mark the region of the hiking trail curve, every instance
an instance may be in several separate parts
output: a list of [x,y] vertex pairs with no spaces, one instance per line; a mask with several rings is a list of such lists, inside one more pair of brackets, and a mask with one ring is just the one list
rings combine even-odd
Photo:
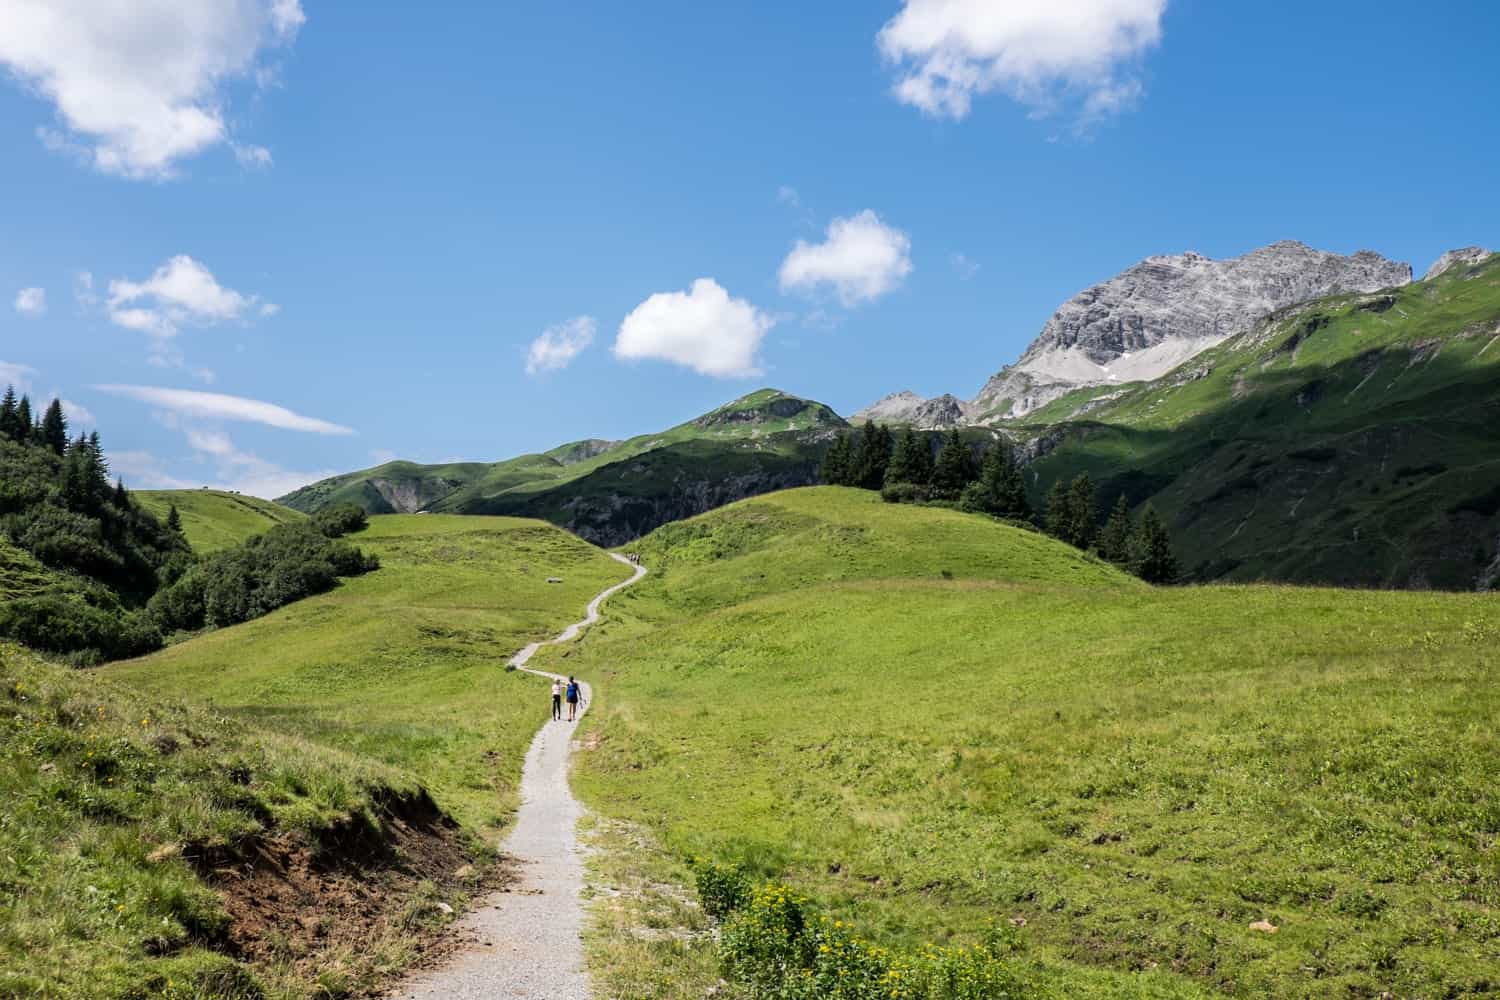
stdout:
[[[568,787],[568,766],[575,725],[549,720],[536,735],[526,755],[520,789],[521,803],[514,826],[502,849],[519,863],[518,880],[478,905],[453,928],[474,941],[438,967],[415,974],[387,994],[396,1000],[426,1000],[440,997],[455,1000],[587,1000],[591,997],[582,948],[584,870],[575,830],[583,811]],[[558,676],[525,666],[541,646],[570,642],[600,618],[600,606],[612,595],[644,578],[647,568],[611,552],[611,557],[634,568],[633,576],[598,593],[588,605],[585,618],[569,626],[552,640],[530,644],[508,661],[517,668],[549,679]],[[591,687],[583,682],[579,719],[592,701]]]

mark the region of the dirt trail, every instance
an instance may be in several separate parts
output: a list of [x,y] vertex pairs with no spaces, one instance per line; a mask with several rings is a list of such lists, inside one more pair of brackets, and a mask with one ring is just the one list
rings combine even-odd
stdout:
[[[478,943],[456,954],[441,967],[422,972],[399,986],[391,995],[402,1000],[442,997],[457,1000],[524,998],[528,1000],[589,1000],[591,993],[584,964],[581,936],[583,920],[583,868],[575,827],[583,811],[568,786],[568,764],[575,724],[549,721],[537,733],[525,760],[521,786],[521,803],[516,824],[502,848],[520,863],[518,880],[505,891],[487,899],[461,921],[457,928]],[[585,619],[570,626],[548,643],[531,643],[509,661],[518,668],[545,677],[557,676],[525,666],[541,646],[571,641],[600,618],[599,608],[609,596],[643,578],[647,570],[615,554],[611,556],[636,570],[630,579],[604,590],[589,603]],[[592,700],[591,687],[583,683],[583,712]]]

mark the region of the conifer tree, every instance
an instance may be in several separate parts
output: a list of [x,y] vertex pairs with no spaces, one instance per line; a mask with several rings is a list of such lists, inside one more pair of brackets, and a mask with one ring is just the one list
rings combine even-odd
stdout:
[[1060,479],[1055,481],[1048,495],[1044,516],[1044,529],[1047,534],[1059,540],[1071,543],[1071,533],[1074,520],[1072,512],[1072,495],[1067,483]]
[[970,485],[964,492],[962,501],[965,508],[1013,520],[1030,520],[1031,512],[1024,490],[1024,481],[1016,464],[1013,450],[1007,440],[1001,438],[984,456],[977,481]]
[[880,489],[883,484],[893,449],[892,435],[886,426],[868,422],[863,427],[858,453],[853,462],[856,474],[851,484],[874,490]]
[[1096,528],[1096,516],[1094,490],[1091,480],[1087,473],[1080,473],[1071,483],[1069,489],[1070,498],[1069,503],[1071,519],[1067,540],[1077,548],[1087,550],[1093,542]]
[[1165,525],[1152,506],[1148,503],[1143,512],[1134,547],[1134,568],[1137,575],[1148,583],[1161,585],[1175,582],[1178,575],[1177,561]]
[[15,440],[22,442],[29,440],[34,432],[32,407],[28,396],[22,395],[16,408],[15,419],[16,430],[15,435]]
[[1131,562],[1133,545],[1136,532],[1131,516],[1129,500],[1121,493],[1098,539],[1099,554],[1102,558],[1117,565],[1126,566]]
[[950,431],[937,455],[932,480],[934,494],[950,499],[957,499],[977,475],[972,455],[968,447],[963,441],[958,429],[954,428]]
[[131,505],[129,494],[123,483],[123,479],[117,478],[111,501],[116,508],[122,511],[126,511],[130,509]]
[[40,437],[42,442],[60,456],[64,454],[68,446],[67,423],[60,400],[54,398],[49,405],[42,420]]
[[850,443],[847,435],[838,434],[824,456],[821,472],[822,483],[829,485],[849,485],[850,473]]
[[13,386],[8,386],[3,396],[0,400],[0,436],[7,440],[20,440],[17,430],[17,397]]
[[180,534],[183,530],[179,511],[175,503],[169,504],[169,511],[166,520],[166,526],[170,531]]
[[931,478],[932,468],[931,452],[925,440],[917,435],[911,427],[907,425],[895,446],[885,477],[885,484],[903,484],[926,485]]

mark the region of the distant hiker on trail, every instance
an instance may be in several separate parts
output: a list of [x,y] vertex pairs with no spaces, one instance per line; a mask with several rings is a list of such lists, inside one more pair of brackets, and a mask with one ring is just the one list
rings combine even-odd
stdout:
[[576,714],[580,698],[580,686],[574,677],[570,676],[566,688],[566,698],[568,705],[568,722],[576,721]]
[[562,682],[560,678],[554,678],[552,686],[552,717],[554,721],[561,721],[561,707],[563,691]]

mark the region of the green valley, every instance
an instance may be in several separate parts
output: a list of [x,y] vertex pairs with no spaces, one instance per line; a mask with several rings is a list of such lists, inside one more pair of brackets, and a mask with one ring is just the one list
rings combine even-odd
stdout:
[[[1035,996],[1465,995],[1495,990],[1500,957],[1496,735],[1498,609],[1489,597],[1238,586],[1152,589],[1049,539],[974,515],[884,504],[873,493],[820,487],[763,497],[663,528],[634,544],[654,573],[611,605],[610,621],[577,644],[544,653],[546,664],[594,678],[603,694],[574,781],[600,815],[601,877],[613,883],[691,881],[690,860],[736,863],[756,877],[790,881],[880,944],[977,943],[993,921],[1007,927],[1018,951],[1008,960]],[[670,893],[644,891],[635,901],[596,903],[595,967],[618,996],[695,997],[719,974],[710,939]],[[631,926],[681,926],[681,931],[642,938]]]

